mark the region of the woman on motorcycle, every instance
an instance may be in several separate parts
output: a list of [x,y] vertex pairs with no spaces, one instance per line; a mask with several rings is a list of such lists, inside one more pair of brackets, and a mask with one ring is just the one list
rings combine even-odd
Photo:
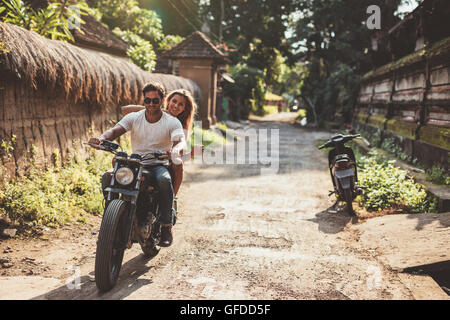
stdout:
[[[165,101],[165,106],[164,111],[177,118],[181,123],[184,130],[186,141],[189,137],[192,129],[193,121],[197,106],[194,99],[189,91],[182,89],[177,89],[169,93]],[[183,177],[183,166],[175,166],[171,164],[170,169],[172,173],[173,181],[174,195],[176,195],[181,185]],[[125,115],[131,112],[135,112],[144,109],[144,106],[136,105],[130,105],[121,107],[122,114]],[[194,155],[192,151],[190,155]]]

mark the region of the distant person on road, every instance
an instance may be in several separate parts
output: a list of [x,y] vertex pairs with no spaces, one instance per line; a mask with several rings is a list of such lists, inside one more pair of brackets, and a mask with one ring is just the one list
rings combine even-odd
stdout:
[[280,100],[277,105],[278,107],[278,113],[281,113],[282,111],[282,103]]

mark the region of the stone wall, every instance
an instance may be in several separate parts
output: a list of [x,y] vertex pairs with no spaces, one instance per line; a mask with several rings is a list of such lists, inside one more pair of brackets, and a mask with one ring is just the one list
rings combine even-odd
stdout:
[[354,119],[354,125],[357,129],[366,131],[380,145],[385,138],[393,138],[406,154],[428,168],[438,164],[449,170],[450,132],[450,37],[437,43],[369,73],[363,78]]

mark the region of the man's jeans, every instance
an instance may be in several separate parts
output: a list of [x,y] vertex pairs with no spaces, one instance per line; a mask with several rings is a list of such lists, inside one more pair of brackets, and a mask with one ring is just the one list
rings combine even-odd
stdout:
[[160,221],[161,225],[172,225],[173,220],[172,211],[174,196],[172,182],[170,172],[166,166],[146,166],[146,170],[150,172],[153,182],[155,182],[157,187],[159,191],[159,203]]
[[[150,172],[152,182],[155,183],[159,191],[159,201],[160,223],[163,225],[172,225],[173,221],[173,214],[172,209],[174,197],[172,182],[170,173],[167,167],[163,166],[146,166],[145,169]],[[111,180],[111,176],[104,174],[101,179],[102,187],[102,191],[109,185]],[[106,195],[105,191],[104,193],[105,197]]]

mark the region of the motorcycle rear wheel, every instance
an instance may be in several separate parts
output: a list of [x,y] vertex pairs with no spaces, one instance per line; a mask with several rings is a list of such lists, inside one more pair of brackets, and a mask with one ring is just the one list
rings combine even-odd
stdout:
[[352,216],[356,216],[355,212],[354,212],[352,204],[353,200],[353,197],[352,192],[350,188],[348,188],[343,190],[344,194],[344,196],[348,213]]
[[118,199],[116,199],[111,201],[105,210],[98,238],[95,265],[95,278],[97,287],[101,291],[107,291],[114,287],[118,279],[125,249],[124,244],[126,240],[126,230],[128,214],[128,208],[127,203]]

